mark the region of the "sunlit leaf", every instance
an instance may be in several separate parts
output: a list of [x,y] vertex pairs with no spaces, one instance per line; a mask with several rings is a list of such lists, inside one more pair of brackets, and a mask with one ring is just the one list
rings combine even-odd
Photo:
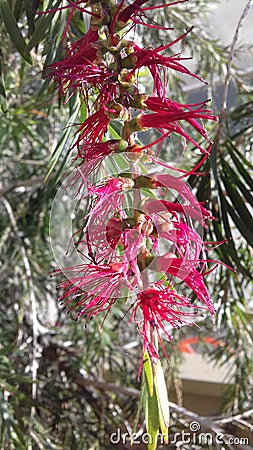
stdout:
[[32,58],[29,52],[26,47],[26,43],[20,30],[18,26],[14,15],[11,9],[7,0],[0,0],[0,8],[4,23],[5,23],[6,29],[14,45],[17,50],[26,61],[30,64],[32,64]]

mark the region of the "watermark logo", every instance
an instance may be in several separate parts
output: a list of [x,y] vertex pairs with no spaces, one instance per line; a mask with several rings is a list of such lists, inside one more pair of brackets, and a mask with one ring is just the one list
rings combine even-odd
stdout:
[[[249,445],[249,439],[246,437],[237,437],[224,434],[220,432],[201,432],[201,424],[196,421],[192,421],[187,430],[182,430],[170,435],[167,441],[165,441],[165,437],[160,432],[157,437],[157,444],[166,445],[175,445],[175,448],[186,444],[191,445],[211,446],[215,445],[217,446],[224,445],[228,446]],[[109,438],[112,445],[116,445],[121,444],[125,445],[130,443],[133,445],[152,444],[152,436],[148,433],[123,433],[119,427],[117,430],[111,434]]]
[[196,432],[200,430],[200,428],[201,428],[199,423],[195,421],[194,421],[190,423],[189,427],[192,432]]

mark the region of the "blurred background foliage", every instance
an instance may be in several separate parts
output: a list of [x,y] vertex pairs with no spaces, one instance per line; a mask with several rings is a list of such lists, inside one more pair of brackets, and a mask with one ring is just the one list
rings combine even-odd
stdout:
[[[0,251],[1,255],[0,276],[1,287],[0,296],[0,449],[110,449],[109,435],[119,427],[123,432],[130,432],[135,416],[139,385],[137,378],[141,349],[133,327],[126,327],[126,319],[121,320],[125,313],[115,307],[101,334],[99,330],[100,318],[87,323],[72,321],[57,304],[55,282],[51,280],[49,274],[56,266],[50,247],[49,232],[50,209],[61,180],[66,176],[71,160],[68,153],[75,129],[69,125],[80,121],[80,100],[76,95],[65,105],[56,97],[44,76],[44,66],[63,57],[64,49],[61,38],[69,16],[68,8],[42,16],[38,11],[53,10],[64,3],[59,0],[40,1],[36,0],[0,0],[1,15],[0,34],[1,38],[0,87],[1,116],[0,125],[1,170]],[[247,417],[239,427],[252,428],[252,414],[248,413],[253,403],[252,313],[252,247],[253,241],[252,206],[252,155],[253,107],[252,73],[245,74],[234,65],[234,55],[238,49],[237,40],[232,46],[224,47],[208,33],[206,23],[200,20],[217,1],[192,0],[188,3],[179,4],[167,10],[157,9],[151,20],[175,28],[169,33],[172,38],[195,24],[194,30],[184,41],[184,47],[179,49],[193,56],[196,72],[209,81],[208,89],[200,85],[194,98],[206,94],[214,99],[213,105],[220,117],[219,125],[209,131],[215,141],[211,156],[200,169],[209,175],[201,177],[191,176],[188,180],[200,201],[205,202],[216,218],[205,231],[205,241],[227,241],[212,251],[211,258],[221,260],[236,270],[236,274],[221,266],[206,279],[217,309],[216,326],[208,320],[202,321],[200,335],[219,336],[221,344],[212,351],[203,345],[203,350],[220,365],[232,360],[234,371],[224,397],[222,415],[229,418],[222,429],[233,422],[236,436],[236,424],[231,417],[236,414]],[[175,344],[166,344],[170,363],[163,362],[171,384],[178,382],[177,368],[181,358],[177,343],[190,332],[183,328],[175,333]],[[168,95],[173,98],[189,100],[194,93],[173,72],[170,76]],[[144,45],[160,44],[164,37],[164,31],[138,27],[136,32]],[[173,405],[171,433],[183,429],[192,416],[182,408]],[[79,12],[71,22],[70,38],[75,42],[87,28],[87,17]],[[176,154],[176,143],[172,150],[162,149],[161,156],[167,159]],[[228,90],[232,90],[235,100],[232,105],[228,105]],[[184,166],[193,154],[186,152]],[[116,448],[130,448],[129,444],[120,444]],[[218,418],[209,421],[211,430]]]

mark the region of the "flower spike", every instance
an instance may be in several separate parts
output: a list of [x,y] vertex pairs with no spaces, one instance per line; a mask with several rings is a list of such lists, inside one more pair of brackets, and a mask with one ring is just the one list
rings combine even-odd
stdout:
[[[63,277],[58,286],[60,293],[59,299],[75,318],[102,315],[102,324],[116,304],[128,309],[130,319],[143,339],[142,368],[144,355],[148,355],[153,373],[156,395],[153,399],[159,412],[162,404],[157,378],[160,346],[165,354],[163,339],[172,340],[174,328],[194,325],[198,310],[214,315],[215,310],[205,282],[213,260],[208,257],[209,244],[202,239],[202,232],[215,217],[196,198],[184,179],[189,175],[200,176],[199,168],[209,156],[213,144],[205,124],[218,121],[205,101],[193,104],[181,103],[169,97],[168,84],[170,73],[190,76],[205,83],[201,77],[188,69],[180,51],[173,54],[171,50],[189,36],[192,28],[172,40],[168,39],[156,48],[144,48],[128,33],[138,24],[168,31],[169,27],[155,23],[146,16],[147,12],[182,4],[188,0],[181,0],[150,6],[147,0],[121,0],[79,1],[67,0],[67,4],[57,10],[68,8],[67,24],[64,31],[65,55],[61,61],[53,62],[47,69],[48,77],[53,80],[66,104],[72,96],[79,96],[81,108],[80,122],[75,129],[74,142],[70,150],[75,171],[68,181],[68,187],[75,190],[80,202],[85,204],[85,211],[78,215],[78,227],[73,233],[74,244],[82,260],[82,264],[56,270],[56,275]],[[174,133],[202,153],[201,159],[190,168],[176,167],[174,162],[157,159],[162,143],[169,144],[169,138]],[[90,15],[90,27],[82,37],[72,42],[72,18],[81,13]],[[142,69],[149,73],[152,85],[147,94],[141,75]],[[143,133],[147,130],[154,130],[151,136],[142,143]],[[159,424],[161,429],[167,428],[167,421]],[[157,150],[150,150],[157,145]]]

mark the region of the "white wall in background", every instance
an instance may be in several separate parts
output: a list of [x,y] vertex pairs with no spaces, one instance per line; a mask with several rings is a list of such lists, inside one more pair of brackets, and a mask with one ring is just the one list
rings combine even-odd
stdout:
[[[220,38],[225,45],[229,45],[231,42],[237,26],[238,21],[243,11],[249,0],[220,0],[220,2],[217,6],[210,14],[210,23],[212,27],[212,33],[215,37]],[[243,23],[239,38],[240,42],[250,43],[253,44],[253,5],[252,5]]]

